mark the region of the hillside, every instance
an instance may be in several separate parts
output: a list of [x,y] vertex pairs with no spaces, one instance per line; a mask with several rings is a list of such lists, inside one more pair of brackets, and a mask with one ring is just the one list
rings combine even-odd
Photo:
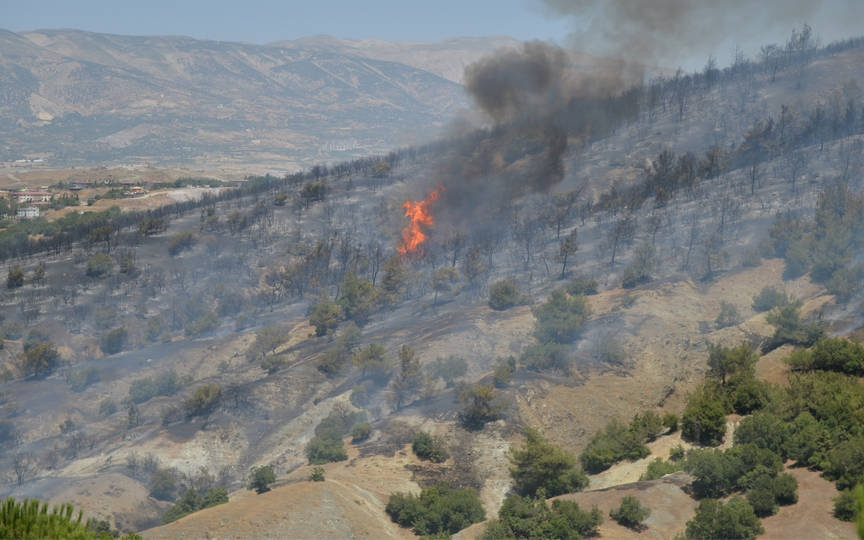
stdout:
[[364,47],[319,41],[263,45],[195,40],[182,37],[133,37],[68,30],[47,30],[22,33],[0,32],[0,77],[4,91],[0,101],[0,124],[5,132],[0,143],[0,162],[39,158],[53,168],[96,164],[177,165],[215,169],[222,167],[249,172],[283,171],[387,151],[401,144],[426,142],[467,102],[461,87],[441,73],[453,74],[443,58],[460,66],[473,60],[505,40],[480,40],[413,46],[409,55],[399,45],[380,46],[367,55]]
[[[10,224],[0,234],[0,256],[9,275],[2,297],[0,468],[9,478],[0,495],[68,501],[124,530],[139,530],[147,538],[212,535],[223,537],[313,535],[411,537],[383,512],[391,492],[417,492],[439,481],[477,490],[487,518],[494,518],[512,487],[508,458],[531,427],[575,456],[614,418],[628,423],[636,413],[682,414],[688,397],[704,382],[713,345],[766,351],[752,369],[758,379],[783,386],[791,369],[784,360],[796,338],[775,344],[776,312],[755,307],[753,300],[769,286],[791,298],[798,326],[811,324],[833,336],[859,330],[864,229],[862,96],[864,51],[857,41],[827,48],[789,52],[781,66],[746,61],[715,72],[667,77],[611,97],[570,78],[536,90],[565,100],[539,106],[533,93],[487,109],[496,127],[466,133],[460,138],[282,176],[251,176],[234,183],[207,176],[149,185],[146,200],[108,196],[133,171],[111,170],[112,180],[91,192],[93,207],[73,207],[60,219]],[[648,496],[654,513],[648,524],[654,538],[682,532],[696,507],[690,478],[635,483],[649,462],[641,457],[590,476],[586,492],[560,496],[608,510],[624,493]],[[815,472],[798,467],[799,501],[762,520],[768,537],[788,535],[796,516],[806,516],[813,535],[846,535],[851,527],[829,515],[834,486]],[[159,527],[163,515],[184,489],[225,488],[230,502]],[[310,483],[309,443],[322,438],[322,425],[346,447],[344,460],[324,465],[324,483]],[[500,76],[514,60],[554,66],[562,55],[535,43],[482,65]],[[416,459],[409,443],[421,429],[444,440],[451,456],[440,465]],[[271,466],[277,478],[274,490],[257,496],[245,488],[254,467]],[[478,67],[465,84],[494,105],[498,80]],[[651,457],[665,457],[683,439],[678,431],[650,442]],[[721,448],[730,448],[735,428],[750,411],[720,418],[727,430]],[[367,422],[370,437],[352,442],[349,430]],[[59,39],[48,34],[14,42],[25,52],[33,41]],[[607,519],[600,534],[614,538],[623,530]],[[173,492],[160,494],[156,480],[173,482]],[[419,250],[406,248],[419,230]],[[90,61],[110,62],[89,48]],[[115,45],[127,38],[99,37]],[[464,537],[482,533],[475,524]]]

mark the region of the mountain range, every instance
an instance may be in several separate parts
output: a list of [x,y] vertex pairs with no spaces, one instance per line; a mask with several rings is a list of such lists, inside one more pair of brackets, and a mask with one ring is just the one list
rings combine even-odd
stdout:
[[353,41],[321,36],[264,45],[200,40],[176,36],[121,36],[73,30],[45,30],[17,33],[0,31],[0,161],[41,159],[52,168],[100,163],[165,165],[285,171],[389,150],[394,147],[423,142],[440,131],[455,113],[469,104],[459,80],[464,67],[499,47],[516,44],[510,37],[460,38],[434,43],[393,43],[377,40]]

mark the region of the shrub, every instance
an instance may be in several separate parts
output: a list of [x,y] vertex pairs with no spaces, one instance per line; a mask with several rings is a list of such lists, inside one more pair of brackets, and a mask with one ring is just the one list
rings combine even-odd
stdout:
[[24,344],[21,356],[21,366],[24,373],[28,376],[33,376],[37,378],[41,378],[46,377],[55,371],[60,362],[60,356],[54,343],[45,339],[44,337],[38,336],[31,331],[27,339]]
[[529,428],[526,432],[526,441],[522,448],[511,452],[511,464],[510,473],[514,483],[514,491],[520,495],[535,496],[540,490],[549,497],[581,490],[588,485],[588,479],[578,466],[576,458],[559,447],[550,443],[543,438],[538,431]]
[[371,281],[361,279],[352,273],[348,272],[345,276],[339,286],[339,294],[336,300],[336,303],[340,309],[345,319],[353,321],[360,327],[364,326],[368,321],[375,308],[376,292]]
[[222,389],[218,385],[212,384],[199,386],[192,397],[184,401],[183,407],[188,418],[199,416],[207,415],[213,412],[220,404],[222,395]]
[[685,439],[704,445],[715,446],[721,443],[726,431],[726,409],[723,398],[720,392],[709,384],[703,384],[688,398],[682,418],[682,435]]
[[128,337],[128,331],[123,327],[119,327],[103,334],[100,339],[100,348],[105,354],[112,355],[121,352],[127,343]]
[[419,496],[411,494],[394,493],[390,496],[385,510],[393,521],[405,527],[412,527],[416,535],[453,534],[485,518],[485,513],[477,493],[472,488],[454,489],[444,484],[439,484],[422,490]]
[[143,403],[156,396],[170,396],[176,393],[190,381],[188,377],[182,378],[172,369],[154,378],[146,377],[141,379],[133,380],[129,389],[129,400],[134,403]]
[[834,517],[843,521],[854,521],[857,516],[856,497],[851,489],[844,489],[838,496],[833,499],[834,503],[833,512]]
[[581,295],[594,295],[598,293],[598,283],[595,279],[591,279],[576,277],[567,284],[565,289],[567,293],[574,296]]
[[509,384],[516,369],[516,360],[512,355],[505,360],[502,359],[496,366],[493,372],[493,383],[496,388],[503,388]]
[[566,375],[570,373],[569,347],[563,344],[551,343],[536,343],[528,346],[524,349],[520,360],[526,369],[533,371],[553,371]]
[[176,256],[183,252],[192,248],[196,242],[196,236],[190,231],[182,231],[171,236],[168,241],[168,251],[171,256]]
[[370,436],[372,431],[371,426],[367,421],[363,423],[357,424],[351,429],[352,442],[356,443],[361,442],[367,440]]
[[461,378],[467,373],[468,365],[467,361],[463,357],[452,355],[445,357],[437,357],[427,368],[430,375],[434,378],[439,378],[443,380],[448,388],[453,387],[457,379]]
[[108,274],[113,267],[114,263],[113,259],[108,255],[104,253],[98,253],[88,258],[85,271],[87,276],[98,278],[102,277]]
[[720,329],[736,325],[740,320],[740,313],[735,305],[726,301],[721,301],[720,312],[715,320],[715,324],[716,328]]
[[643,505],[636,497],[630,496],[624,496],[619,507],[610,510],[610,517],[618,523],[618,524],[637,531],[642,529],[644,520],[650,516],[651,510]]
[[468,429],[475,430],[482,429],[485,424],[500,419],[504,414],[505,404],[500,395],[492,386],[478,384],[463,389],[459,394],[459,401],[463,408],[459,415],[460,422]]
[[105,398],[100,402],[99,411],[99,415],[103,417],[107,417],[112,415],[118,411],[117,403],[113,399],[109,398]]
[[600,431],[595,434],[589,441],[580,457],[581,464],[587,472],[594,474],[607,469],[613,464],[625,459],[634,460],[645,457],[650,454],[650,450],[645,446],[643,434],[636,430],[632,429],[617,419],[613,419]]
[[777,307],[787,304],[790,300],[784,292],[778,291],[774,286],[765,286],[757,295],[753,297],[752,309],[758,313],[765,312]]
[[648,465],[645,473],[642,474],[639,479],[641,481],[646,481],[658,479],[664,476],[681,470],[681,464],[670,461],[665,461],[661,458],[658,457],[651,461]]
[[202,509],[226,503],[228,502],[228,493],[226,488],[222,487],[215,487],[203,492],[188,487],[181,498],[164,513],[162,520],[163,523],[169,523]]
[[412,449],[416,456],[423,460],[428,460],[434,463],[441,463],[447,460],[449,456],[445,439],[439,436],[433,436],[428,433],[422,431],[415,434],[412,440]]
[[581,328],[591,313],[584,296],[571,296],[562,290],[557,290],[552,292],[546,302],[532,309],[535,319],[534,336],[540,344],[551,343],[567,344],[572,342],[576,339]]
[[66,381],[72,391],[77,392],[82,392],[89,386],[99,381],[100,377],[98,372],[95,367],[90,366],[88,367],[76,370],[69,370],[66,374]]
[[20,267],[16,266],[8,270],[7,277],[7,289],[12,289],[22,287],[24,283],[24,272]]
[[797,489],[799,484],[793,475],[787,473],[783,473],[775,477],[772,484],[772,489],[776,502],[780,505],[789,505],[797,503],[798,499]]
[[502,280],[492,284],[489,289],[489,307],[495,310],[506,310],[522,302],[522,296],[513,280]]
[[335,302],[327,301],[315,305],[312,309],[310,316],[310,323],[315,329],[316,336],[321,337],[333,333],[338,326],[341,317],[339,307]]
[[763,352],[768,352],[786,343],[809,347],[818,341],[824,334],[824,325],[820,322],[805,323],[801,317],[800,310],[801,302],[797,301],[773,309],[766,317],[766,321],[775,326],[775,331],[771,338],[764,343],[762,348]]
[[734,497],[725,504],[713,499],[702,500],[697,508],[695,516],[687,522],[686,533],[686,538],[696,540],[713,540],[719,538],[754,539],[764,531],[750,504],[745,500],[739,497]]
[[599,526],[602,522],[602,514],[595,505],[590,511],[584,511],[574,501],[558,500],[552,501],[551,508],[543,498],[522,497],[513,493],[506,498],[498,514],[498,519],[489,522],[484,532],[479,538],[483,540],[497,540],[503,538],[580,538],[597,536]]
[[257,494],[261,494],[271,490],[269,486],[276,480],[275,473],[271,465],[255,466],[250,470],[250,477],[247,489],[251,490],[255,490]]
[[335,407],[332,412],[316,426],[315,435],[306,446],[305,453],[310,464],[318,465],[330,462],[342,461],[347,459],[347,455],[342,438],[349,430],[348,426],[352,426],[356,423],[366,418],[360,413],[349,413],[342,407]]
[[319,466],[314,466],[310,475],[310,480],[314,482],[321,482],[325,481],[325,472],[323,467]]
[[679,419],[678,415],[672,412],[664,414],[662,421],[663,426],[668,429],[669,433],[673,433],[678,430],[679,426]]
[[171,469],[158,469],[152,474],[149,485],[149,495],[159,500],[166,501],[173,501],[176,493],[177,486],[176,484],[175,471]]

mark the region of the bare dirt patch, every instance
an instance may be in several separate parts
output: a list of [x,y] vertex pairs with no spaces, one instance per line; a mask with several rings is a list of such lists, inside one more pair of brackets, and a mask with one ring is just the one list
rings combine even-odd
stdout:
[[833,517],[833,505],[832,498],[839,495],[834,485],[821,477],[818,472],[800,468],[792,468],[787,471],[795,477],[798,482],[798,494],[799,500],[797,504],[780,508],[779,513],[761,520],[766,533],[759,538],[770,540],[783,540],[795,538],[806,539],[851,539],[857,537],[854,524],[841,521]]

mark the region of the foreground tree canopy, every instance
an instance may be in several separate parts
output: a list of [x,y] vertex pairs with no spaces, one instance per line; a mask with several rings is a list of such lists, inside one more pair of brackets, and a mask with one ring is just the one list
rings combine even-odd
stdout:
[[[81,510],[76,513],[72,505],[68,504],[52,507],[47,503],[34,499],[25,499],[17,502],[14,498],[7,498],[0,506],[0,538],[14,540],[49,538],[79,540],[105,540],[117,538],[109,532],[97,529],[96,524],[91,520],[84,520]],[[123,540],[141,540],[139,535],[131,533],[123,537]]]

